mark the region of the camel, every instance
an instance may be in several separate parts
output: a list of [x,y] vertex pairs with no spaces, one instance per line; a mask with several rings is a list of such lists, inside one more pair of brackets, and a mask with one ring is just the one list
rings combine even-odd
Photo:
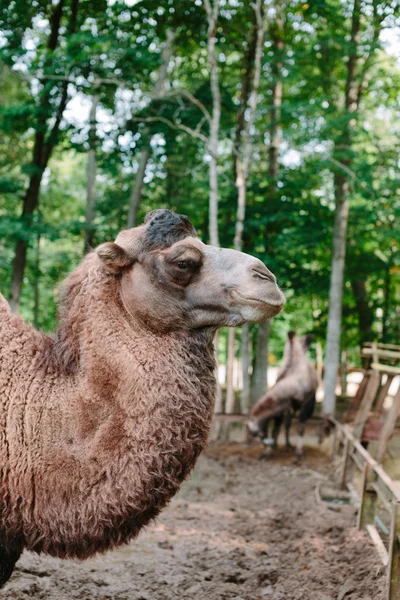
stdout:
[[23,549],[63,558],[83,559],[131,541],[162,510],[189,474],[209,436],[215,393],[215,365],[212,339],[217,328],[270,319],[282,309],[285,300],[274,276],[259,259],[236,251],[202,244],[188,218],[160,208],[148,214],[143,225],[120,233],[114,242],[105,242],[88,254],[64,284],[58,329],[53,337],[37,331],[9,310],[8,304],[0,294],[0,587],[7,582]]
[[[291,447],[289,439],[289,430],[293,414],[299,411],[299,420],[296,453],[298,458],[303,457],[303,440],[305,421],[312,416],[316,400],[315,396],[318,385],[318,378],[315,368],[308,359],[306,354],[312,342],[312,336],[308,335],[299,340],[294,332],[290,330],[285,347],[283,361],[275,385],[262,396],[252,408],[250,412],[250,418],[248,425],[250,433],[258,436],[265,441],[266,450],[261,458],[269,458],[272,447],[276,447],[280,426],[285,420],[286,438],[286,447]],[[269,425],[272,419],[274,423],[272,439],[268,438]]]

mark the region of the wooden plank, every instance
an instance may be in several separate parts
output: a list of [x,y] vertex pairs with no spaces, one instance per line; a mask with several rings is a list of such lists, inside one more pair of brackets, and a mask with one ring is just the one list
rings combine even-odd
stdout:
[[358,411],[355,417],[353,435],[359,439],[367,419],[380,385],[380,379],[381,377],[379,373],[372,371],[370,374],[368,383]]
[[375,362],[379,362],[379,359],[400,360],[400,350],[396,351],[394,350],[390,350],[375,348],[364,348],[361,355],[363,357],[368,357],[372,356]]
[[[381,343],[377,343],[376,345],[378,349],[381,348],[385,348],[394,350],[400,352],[400,345],[388,344]],[[365,348],[372,347],[374,343],[370,342],[365,342],[363,346],[363,351],[364,349]]]
[[333,460],[336,454],[336,448],[337,444],[338,432],[337,428],[335,427],[333,431],[332,440],[331,455],[331,460]]
[[350,405],[348,412],[346,416],[346,421],[350,421],[355,415],[359,407],[361,401],[364,395],[366,387],[368,383],[370,375],[370,371],[364,371],[363,378],[360,383],[356,393]]
[[370,536],[375,546],[383,564],[386,567],[388,564],[389,556],[384,544],[377,529],[374,525],[370,524],[365,527]]
[[214,420],[221,423],[245,423],[249,420],[249,416],[247,415],[241,414],[237,414],[215,413],[214,416]]
[[394,500],[400,503],[400,491],[393,480],[389,476],[380,465],[376,463],[374,469],[377,474],[379,478],[384,484],[392,496]]
[[[246,423],[249,419],[248,414],[236,413],[226,414],[228,413],[214,413],[214,420],[219,422],[242,423]],[[318,415],[314,415],[309,419],[307,419],[307,424],[312,424],[316,425],[320,424],[324,417]],[[298,421],[298,415],[293,417],[292,423]]]
[[342,463],[340,473],[339,481],[339,485],[341,489],[346,489],[347,470],[348,466],[350,445],[350,440],[346,437],[344,442],[344,446],[342,458]]
[[382,412],[383,406],[383,405],[388,394],[389,389],[393,380],[395,376],[394,374],[387,374],[387,379],[385,383],[382,387],[380,391],[376,405],[376,412]]
[[351,461],[352,460],[360,471],[363,471],[365,464],[360,458],[357,453],[358,452],[354,452],[350,454]]
[[341,425],[335,418],[330,416],[329,419],[341,432],[351,443],[358,453],[367,463],[373,467],[379,478],[396,501],[400,503],[400,491],[392,480],[374,458],[372,458],[368,452],[354,437],[349,429],[350,427]]
[[385,365],[378,363],[373,363],[372,362],[371,367],[374,371],[378,371],[382,373],[392,374],[396,375],[400,375],[400,367],[391,366],[389,365]]
[[391,511],[392,501],[387,499],[387,492],[385,486],[380,485],[380,481],[378,477],[376,481],[372,486],[378,495],[379,499],[379,500],[383,505],[386,510],[390,513]]
[[380,438],[379,436],[378,446],[375,457],[378,463],[382,463],[387,447],[388,443],[391,438],[393,434],[400,411],[400,387],[394,399],[391,407],[389,410],[381,431]]
[[379,361],[377,353],[378,348],[376,343],[372,343],[372,344],[371,348],[372,352],[373,361],[378,363]]
[[392,515],[389,548],[388,573],[387,596],[386,595],[387,600],[400,600],[400,545],[399,541],[400,525],[400,502],[393,502],[392,509]]
[[375,489],[373,485],[376,479],[376,475],[372,466],[367,463],[365,463],[363,474],[361,504],[360,509],[358,514],[357,525],[359,529],[365,529],[369,525],[374,525],[377,502],[378,497]]

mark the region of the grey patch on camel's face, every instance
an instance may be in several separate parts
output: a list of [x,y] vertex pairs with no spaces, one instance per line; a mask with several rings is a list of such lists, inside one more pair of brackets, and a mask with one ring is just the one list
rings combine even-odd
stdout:
[[149,251],[155,249],[165,249],[182,240],[189,236],[197,237],[196,231],[187,216],[175,214],[168,210],[160,209],[147,214],[144,222],[147,224],[146,235],[146,241]]

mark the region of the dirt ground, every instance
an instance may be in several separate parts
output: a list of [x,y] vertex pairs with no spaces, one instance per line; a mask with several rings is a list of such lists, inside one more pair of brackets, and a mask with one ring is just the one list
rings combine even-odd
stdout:
[[168,600],[191,599],[220,600],[384,600],[385,572],[368,537],[355,528],[355,509],[349,505],[333,507],[318,501],[315,491],[317,485],[328,480],[332,469],[327,457],[314,448],[305,448],[305,460],[301,466],[292,465],[292,453],[281,449],[270,462],[257,460],[263,447],[232,443],[223,445],[212,444],[200,459],[191,479],[157,521],[129,546],[82,563],[58,560],[24,553],[12,578],[0,594],[1,600],[34,598],[40,600]]

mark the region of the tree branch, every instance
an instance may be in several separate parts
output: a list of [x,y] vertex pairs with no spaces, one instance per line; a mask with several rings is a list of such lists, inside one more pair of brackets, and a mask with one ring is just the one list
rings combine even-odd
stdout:
[[174,122],[164,117],[160,116],[155,116],[153,117],[146,117],[142,118],[136,117],[132,117],[131,121],[144,123],[157,122],[162,122],[166,124],[172,128],[172,129],[184,131],[193,137],[197,138],[208,144],[208,137],[198,131],[198,125],[195,130],[180,123]]

